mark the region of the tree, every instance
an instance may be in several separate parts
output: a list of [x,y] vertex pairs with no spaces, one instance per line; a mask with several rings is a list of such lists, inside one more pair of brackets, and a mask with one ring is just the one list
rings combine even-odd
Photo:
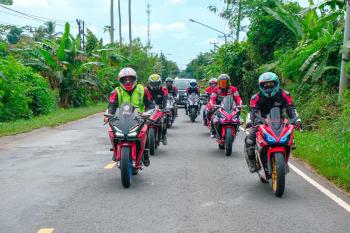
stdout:
[[[350,51],[348,50],[343,52],[342,56],[341,69],[340,77],[339,90],[339,95],[338,100],[341,104],[343,102],[344,94],[344,93],[348,86],[348,80],[349,78],[346,69],[346,63],[349,61],[350,57]],[[346,0],[346,15],[344,33],[344,41],[343,39],[344,47],[350,40],[350,0]]]
[[98,39],[91,31],[92,30],[87,29],[86,42],[86,48],[85,48],[88,55],[92,55],[92,51],[98,48],[99,44],[99,40]]
[[13,0],[0,0],[0,4],[7,5],[13,5]]
[[114,43],[114,0],[110,0],[110,42],[111,44]]
[[132,23],[131,18],[132,20],[131,13],[131,0],[129,0],[128,8],[129,22],[129,52],[131,56],[132,53]]
[[119,43],[122,44],[122,29],[121,14],[121,9],[120,0],[118,0],[118,11],[119,23],[118,21],[119,25]]
[[19,42],[21,35],[23,31],[22,29],[15,26],[11,26],[10,30],[6,37],[7,37],[7,39],[10,44],[17,44]]

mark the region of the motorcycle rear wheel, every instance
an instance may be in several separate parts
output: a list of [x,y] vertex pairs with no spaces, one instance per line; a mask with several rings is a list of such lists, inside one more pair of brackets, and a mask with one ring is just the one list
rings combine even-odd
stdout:
[[282,153],[274,153],[272,157],[272,186],[275,196],[280,197],[283,195],[285,187],[285,174],[286,176],[285,167],[285,162],[284,157]]
[[149,128],[148,133],[147,139],[148,143],[148,144],[150,155],[154,155],[155,153],[155,147],[156,149],[155,140],[155,133],[154,128]]
[[225,141],[225,152],[226,156],[231,156],[232,152],[233,141],[232,134],[232,130],[231,128],[227,128],[226,130]]
[[133,169],[131,161],[130,148],[131,147],[122,147],[121,150],[121,161],[120,165],[121,175],[121,179],[123,187],[126,188],[130,187],[131,183]]

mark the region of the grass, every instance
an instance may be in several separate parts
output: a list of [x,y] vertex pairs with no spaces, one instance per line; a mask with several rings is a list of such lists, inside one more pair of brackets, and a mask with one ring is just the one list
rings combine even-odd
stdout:
[[45,127],[51,127],[60,125],[65,123],[83,118],[88,116],[102,111],[106,109],[106,103],[99,103],[99,104],[86,107],[78,108],[62,109],[60,108],[53,112],[47,115],[35,117],[31,119],[25,120],[19,120],[8,122],[0,122],[0,137],[3,136],[15,135],[16,134],[28,132],[34,129]]
[[296,136],[297,149],[293,154],[310,164],[320,174],[328,179],[341,188],[345,189],[348,192],[350,192],[350,144],[348,140],[349,133],[343,134],[333,127],[328,128],[320,130],[297,133]]

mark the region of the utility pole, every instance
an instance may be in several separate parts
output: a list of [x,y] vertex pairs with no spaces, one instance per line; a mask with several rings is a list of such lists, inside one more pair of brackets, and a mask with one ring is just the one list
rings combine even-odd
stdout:
[[151,45],[150,38],[150,16],[151,12],[150,8],[150,4],[148,2],[147,7],[147,11],[146,9],[147,17],[147,48],[149,49]]
[[238,15],[237,22],[236,37],[236,42],[239,42],[240,34],[241,27],[242,13],[242,0],[237,0],[239,1],[238,6]]
[[82,40],[82,45],[84,51],[85,49],[85,21],[82,21],[82,35],[83,39]]
[[122,28],[121,24],[122,26],[121,19],[121,9],[120,0],[118,0],[118,7],[119,23],[119,42],[121,46],[122,42]]
[[129,53],[131,57],[132,54],[132,27],[131,22],[132,24],[131,17],[131,0],[129,0],[128,13],[129,11]]
[[76,20],[78,26],[78,30],[80,41],[79,50],[84,49],[85,45],[84,43],[85,37],[85,22],[83,20],[77,19]]
[[[346,68],[346,65],[350,58],[350,54],[349,51],[345,51],[342,55],[341,70],[339,88],[339,92],[338,101],[339,103],[343,103],[344,99],[344,93],[346,90],[348,86],[348,79],[349,79]],[[343,41],[344,45],[350,40],[350,0],[346,0],[346,11],[345,22],[344,37]]]
[[110,31],[110,42],[111,44],[114,43],[114,0],[111,0],[110,5],[110,22],[111,26]]

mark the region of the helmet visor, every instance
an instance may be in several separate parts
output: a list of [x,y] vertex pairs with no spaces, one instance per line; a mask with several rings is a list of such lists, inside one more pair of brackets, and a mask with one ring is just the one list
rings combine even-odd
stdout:
[[229,80],[220,80],[218,81],[219,83],[219,87],[222,88],[227,88],[229,85]]
[[122,78],[121,77],[120,82],[121,84],[126,85],[132,84],[136,81],[136,77],[131,76],[127,76]]
[[159,88],[161,83],[160,81],[156,81],[154,82],[150,82],[150,84],[149,85],[153,88]]
[[262,82],[260,85],[261,87],[266,93],[271,94],[274,90],[275,89],[277,84],[275,83],[277,82],[271,81],[267,82]]

